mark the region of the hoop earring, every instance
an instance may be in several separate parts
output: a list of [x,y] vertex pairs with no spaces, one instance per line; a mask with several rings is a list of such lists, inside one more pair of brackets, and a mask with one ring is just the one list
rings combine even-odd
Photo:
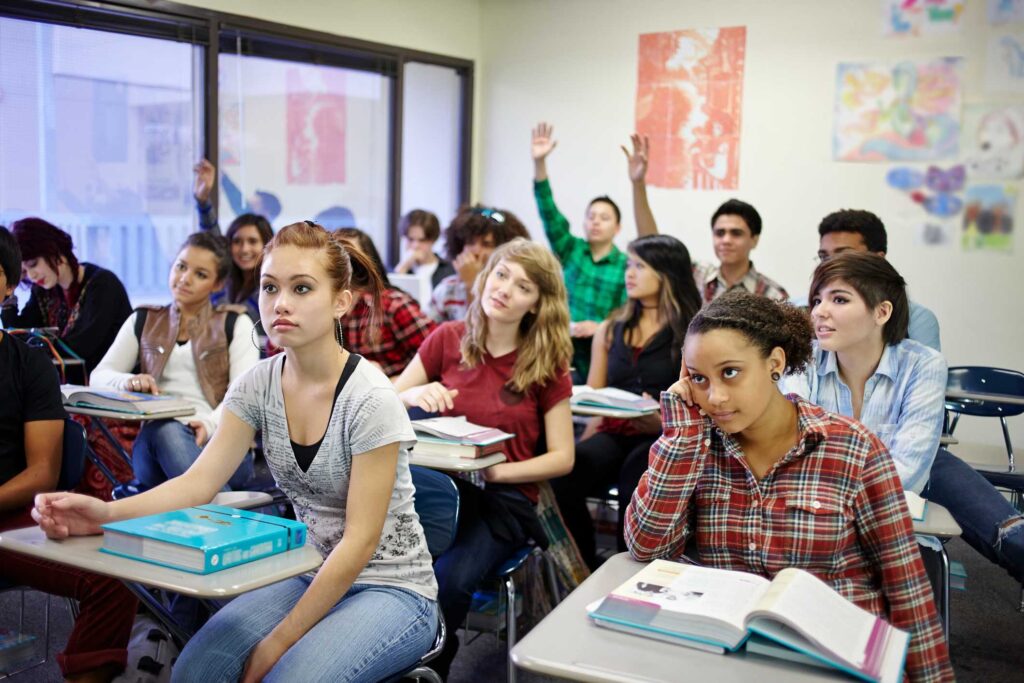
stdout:
[[335,319],[335,334],[336,340],[339,346],[343,351],[345,347],[344,344],[342,323],[340,318]]
[[772,381],[778,383],[781,379],[781,374],[776,371],[771,373],[771,377]]
[[265,330],[261,335],[257,335],[257,328],[261,326],[261,320],[257,319],[251,330],[251,341],[254,347],[259,351],[263,351],[263,347],[259,343],[258,336],[266,336]]

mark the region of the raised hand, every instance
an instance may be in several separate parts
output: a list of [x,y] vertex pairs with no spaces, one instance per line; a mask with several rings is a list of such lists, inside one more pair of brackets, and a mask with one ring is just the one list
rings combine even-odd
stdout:
[[101,525],[109,521],[109,514],[107,504],[94,497],[66,492],[36,494],[31,516],[38,524],[47,537],[54,539],[61,539],[73,536],[92,535],[102,533]]
[[204,158],[199,161],[194,167],[195,178],[194,191],[194,196],[197,201],[204,204],[208,202],[211,193],[216,180],[216,167],[208,160]]
[[620,146],[627,159],[628,173],[631,181],[635,183],[643,182],[645,178],[648,166],[649,156],[649,139],[647,135],[643,136],[635,133],[630,136],[632,144],[632,153],[628,150],[626,146]]
[[534,161],[542,161],[550,154],[557,145],[557,141],[553,140],[553,125],[542,122],[532,129],[531,142],[531,154]]

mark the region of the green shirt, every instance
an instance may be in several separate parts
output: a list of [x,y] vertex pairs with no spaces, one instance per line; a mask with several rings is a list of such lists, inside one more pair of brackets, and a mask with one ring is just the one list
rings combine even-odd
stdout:
[[571,235],[568,221],[556,206],[549,181],[534,182],[535,197],[546,235],[554,252],[562,265],[569,298],[569,307],[572,321],[602,321],[613,311],[625,303],[626,295],[624,278],[627,258],[625,254],[613,245],[611,251],[599,260],[594,260],[588,243],[585,239]]

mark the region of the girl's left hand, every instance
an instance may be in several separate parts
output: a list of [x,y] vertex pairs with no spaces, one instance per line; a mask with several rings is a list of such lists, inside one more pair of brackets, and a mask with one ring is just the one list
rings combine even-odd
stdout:
[[271,634],[260,641],[250,653],[243,672],[241,683],[259,683],[268,674],[288,648]]
[[510,463],[499,463],[480,470],[482,476],[485,482],[490,483],[501,483],[501,476],[502,470]]

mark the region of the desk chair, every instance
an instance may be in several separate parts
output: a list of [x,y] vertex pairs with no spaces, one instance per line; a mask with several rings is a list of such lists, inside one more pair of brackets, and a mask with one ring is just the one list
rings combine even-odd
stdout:
[[[75,488],[82,479],[88,450],[87,438],[84,426],[66,417],[63,435],[61,468],[56,490],[65,491]],[[50,594],[44,594],[44,652],[41,659],[23,663],[15,670],[0,673],[0,680],[13,676],[43,664],[49,660],[50,604]],[[24,631],[25,594],[30,588],[14,585],[0,579],[0,592],[11,590],[19,590],[21,594],[18,621],[18,633]],[[73,617],[77,617],[77,604],[68,597],[68,605]]]

